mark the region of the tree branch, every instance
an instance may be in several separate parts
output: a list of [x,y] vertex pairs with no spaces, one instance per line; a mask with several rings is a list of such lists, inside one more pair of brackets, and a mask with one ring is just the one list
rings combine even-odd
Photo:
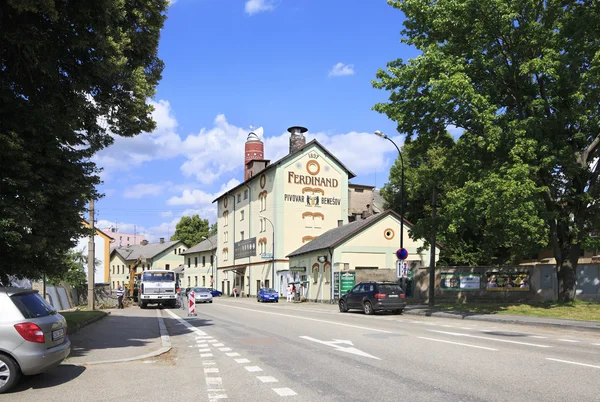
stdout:
[[578,159],[578,162],[584,169],[589,161],[590,160],[588,160],[591,154],[593,153],[600,143],[600,136],[599,136],[594,139],[582,153]]

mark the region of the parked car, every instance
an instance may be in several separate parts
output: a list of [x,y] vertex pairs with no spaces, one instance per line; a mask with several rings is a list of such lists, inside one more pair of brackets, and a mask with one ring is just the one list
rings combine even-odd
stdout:
[[264,302],[268,301],[275,302],[277,303],[279,299],[279,295],[276,290],[275,290],[271,288],[262,288],[258,290],[257,298],[257,302]]
[[220,291],[216,289],[212,288],[208,288],[211,293],[213,297],[219,297],[223,295],[224,294]]
[[400,285],[394,282],[361,282],[346,294],[342,295],[339,301],[339,308],[340,312],[346,312],[350,309],[359,309],[363,310],[365,314],[372,314],[378,311],[392,311],[400,315],[406,306],[405,294]]
[[211,303],[213,302],[213,298],[212,294],[208,288],[204,288],[196,287],[191,289],[195,292],[194,298],[196,303],[207,303],[205,302]]
[[2,287],[0,293],[0,394],[8,391],[17,383],[21,375],[33,375],[41,373],[57,366],[70,354],[71,345],[68,335],[66,319],[56,311],[36,290],[7,287]]

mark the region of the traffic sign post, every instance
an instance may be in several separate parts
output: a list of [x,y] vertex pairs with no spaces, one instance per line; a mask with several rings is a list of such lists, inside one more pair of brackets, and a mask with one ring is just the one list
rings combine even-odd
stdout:
[[397,250],[396,255],[399,260],[403,260],[407,259],[408,255],[408,251],[404,248],[401,248]]
[[397,274],[397,278],[404,279],[408,278],[408,265],[406,261],[402,260],[397,260],[396,266]]
[[195,311],[195,294],[194,290],[191,290],[188,296],[188,300],[189,308],[188,316],[197,316],[196,312]]

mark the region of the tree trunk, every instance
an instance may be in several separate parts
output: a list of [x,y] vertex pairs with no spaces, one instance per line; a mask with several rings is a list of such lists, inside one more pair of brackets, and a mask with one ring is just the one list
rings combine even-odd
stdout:
[[430,253],[429,276],[429,293],[428,304],[430,307],[434,307],[435,287],[435,268],[436,238],[436,231],[437,231],[435,219],[436,217],[437,193],[437,190],[434,186],[432,194],[432,224],[430,246]]
[[557,260],[557,264],[558,296],[559,301],[567,302],[575,300],[576,294],[576,270],[580,253],[581,246],[578,243],[570,246],[569,250],[564,250],[562,255],[569,257],[561,261]]

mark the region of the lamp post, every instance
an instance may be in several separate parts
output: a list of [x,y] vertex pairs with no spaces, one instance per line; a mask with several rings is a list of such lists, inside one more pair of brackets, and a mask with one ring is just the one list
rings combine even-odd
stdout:
[[275,235],[274,226],[272,222],[267,218],[262,215],[259,215],[259,217],[264,219],[270,223],[272,227],[272,248],[273,246],[272,255],[272,273],[271,286],[273,289],[275,285],[274,274],[275,270],[274,263],[275,242]]
[[385,134],[377,130],[373,133],[382,138],[389,140],[396,148],[400,157],[401,163],[401,187],[400,210],[401,221],[400,238],[400,248],[403,248],[403,239],[404,217],[404,168],[403,157],[401,152],[399,148],[395,142]]
[[[216,262],[216,254],[215,257],[213,261],[211,261],[211,271],[212,269],[211,278],[213,282],[210,287],[214,289],[215,276],[214,275],[214,262]],[[204,236],[200,239],[204,240],[208,240],[211,245],[210,255],[212,256],[213,254],[214,245],[208,236]]]

